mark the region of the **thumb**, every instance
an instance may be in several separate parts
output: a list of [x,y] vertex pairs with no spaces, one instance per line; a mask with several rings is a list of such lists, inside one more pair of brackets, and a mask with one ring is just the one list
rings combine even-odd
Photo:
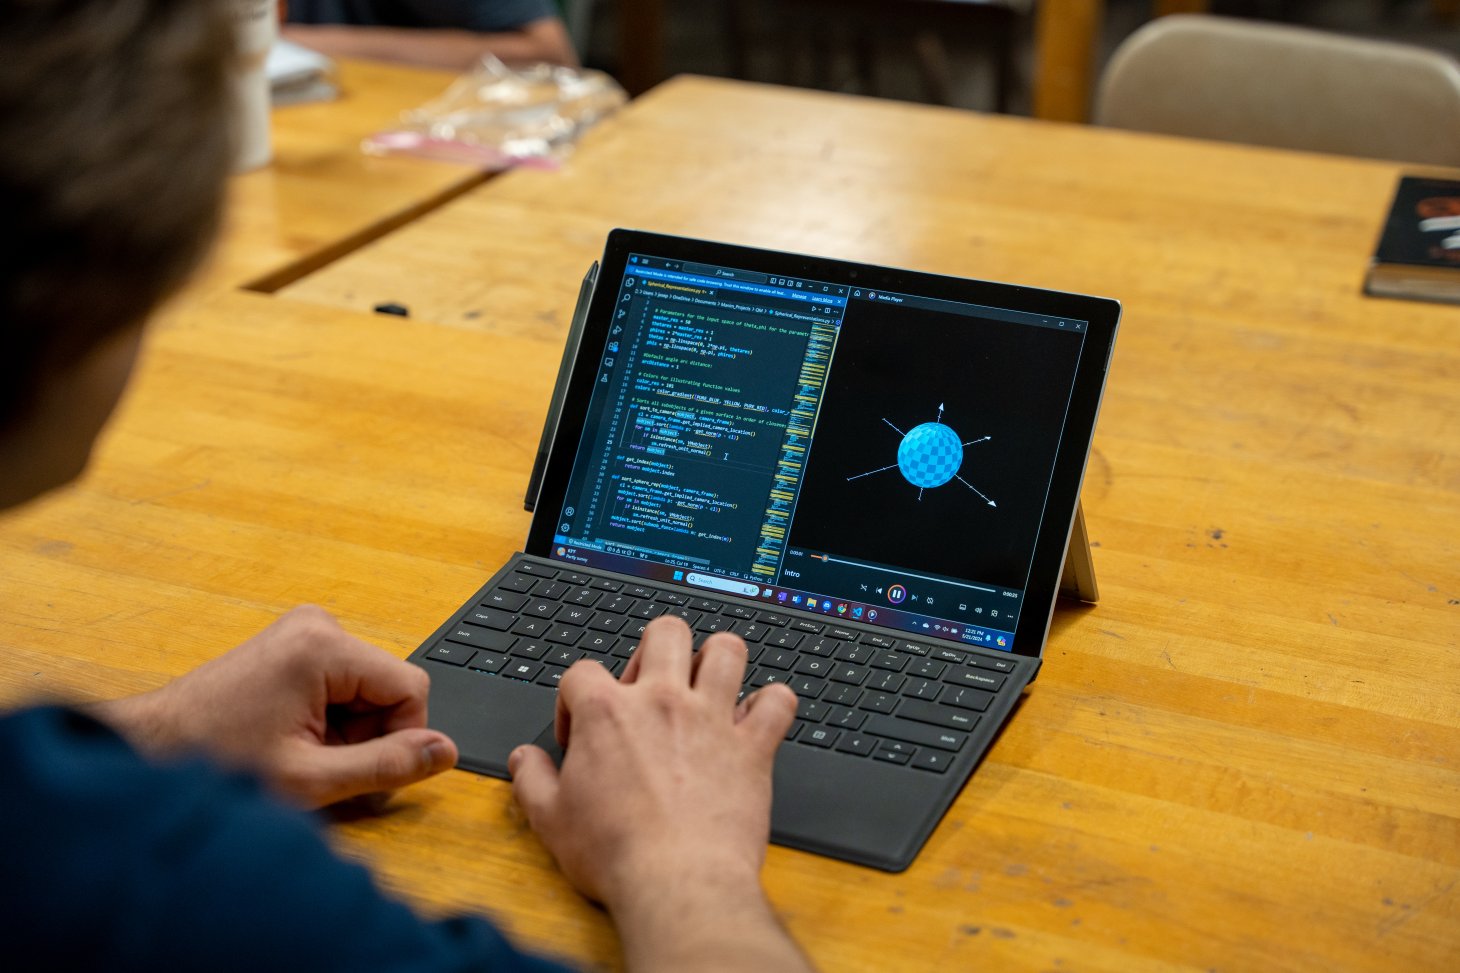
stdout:
[[285,785],[321,806],[361,795],[399,788],[424,779],[454,766],[458,752],[453,742],[441,733],[423,728],[399,730],[364,742],[345,745],[312,745]]
[[523,745],[514,750],[509,756],[508,769],[511,776],[514,796],[525,813],[533,830],[540,832],[548,820],[557,801],[559,789],[558,769],[546,751],[534,745]]

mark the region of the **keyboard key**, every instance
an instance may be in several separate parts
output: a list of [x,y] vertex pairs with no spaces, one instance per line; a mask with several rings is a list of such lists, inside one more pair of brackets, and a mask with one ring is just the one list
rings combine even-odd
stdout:
[[707,615],[699,623],[696,630],[709,634],[714,634],[720,632],[732,632],[736,623],[734,619],[719,615]]
[[575,645],[584,633],[582,629],[570,626],[554,624],[547,633],[546,637],[548,641],[564,645]]
[[882,692],[893,693],[899,692],[907,680],[907,677],[895,672],[875,671],[867,687]]
[[512,612],[520,610],[527,600],[525,595],[498,588],[488,593],[483,599],[482,604],[486,606]]
[[825,625],[819,622],[803,619],[797,619],[792,622],[790,627],[794,630],[799,632],[819,635],[823,632]]
[[693,628],[702,615],[701,611],[685,606],[671,608],[664,614],[680,618],[686,622],[686,624]]
[[756,620],[772,627],[785,627],[791,622],[791,618],[782,614],[766,611],[762,611]]
[[880,749],[873,751],[872,758],[878,760],[901,765],[908,763],[910,758],[907,753],[894,750]]
[[863,756],[872,754],[880,741],[875,738],[859,733],[847,733],[836,745],[835,749],[839,752]]
[[562,607],[556,601],[539,598],[535,598],[526,604],[523,614],[546,619],[551,619]]
[[761,665],[780,670],[790,670],[796,663],[799,657],[796,653],[788,649],[767,649],[757,662]]
[[911,678],[903,688],[902,695],[930,701],[935,700],[942,689],[941,684],[931,680],[916,678]]
[[825,701],[844,706],[855,706],[862,695],[863,690],[857,687],[841,684],[835,684],[822,697]]
[[842,661],[859,664],[868,664],[876,653],[870,645],[842,644],[837,651],[835,657]]
[[785,736],[785,741],[790,741],[794,739],[805,725],[802,721],[793,721],[788,730]]
[[892,713],[895,709],[899,698],[891,694],[876,692],[868,692],[860,701],[858,705],[862,708],[882,713]]
[[670,606],[645,600],[640,602],[627,613],[633,617],[648,620],[655,618],[662,614]]
[[515,657],[539,660],[553,647],[548,643],[538,640],[522,639],[514,646],[511,654]]
[[649,599],[651,600],[656,597],[658,593],[654,589],[639,585],[631,585],[626,588],[624,593],[634,598]]
[[825,724],[848,730],[857,730],[863,725],[867,714],[843,706],[830,706],[825,717]]
[[558,570],[529,561],[521,561],[514,568],[521,573],[549,579],[557,577]]
[[617,641],[611,650],[611,654],[615,657],[623,659],[629,658],[638,647],[638,641],[634,639],[629,639],[625,638]]
[[831,638],[846,641],[856,641],[858,633],[849,629],[837,627],[832,627],[825,634]]
[[910,756],[917,752],[917,747],[910,743],[904,741],[894,740],[883,740],[879,746],[879,750],[900,753]]
[[560,581],[552,581],[542,580],[537,583],[532,593],[540,597],[552,599],[560,599],[570,590],[570,586]]
[[811,640],[801,647],[803,652],[828,658],[832,657],[841,643],[825,635]]
[[589,632],[578,644],[579,648],[587,652],[596,653],[607,653],[611,651],[617,640],[612,634]]
[[792,676],[789,672],[773,669],[758,668],[750,681],[751,685],[757,688],[774,683],[787,683]]
[[603,594],[588,587],[580,587],[569,591],[567,601],[574,605],[585,607],[592,607],[603,598]]
[[444,642],[437,645],[426,654],[426,658],[456,666],[464,666],[477,651],[469,647],[448,642]]
[[931,647],[925,644],[903,641],[899,641],[895,647],[895,651],[911,655],[922,657],[927,655]]
[[896,640],[889,637],[873,633],[869,633],[862,637],[861,642],[867,645],[878,648],[890,649],[895,646]]
[[744,620],[753,620],[756,614],[754,610],[740,605],[731,604],[724,607],[724,615],[737,619]]
[[899,672],[907,666],[913,657],[907,655],[889,651],[880,652],[870,661],[874,667]]
[[526,594],[532,591],[534,585],[538,583],[536,578],[519,574],[499,583],[499,588],[518,593]]
[[658,600],[666,604],[676,606],[684,606],[690,601],[689,596],[675,591],[664,591],[659,593]]
[[805,744],[822,748],[830,748],[841,735],[841,731],[821,726],[808,726],[802,730],[798,738],[798,742]]
[[912,757],[908,765],[918,769],[940,773],[945,772],[952,761],[952,756],[931,748],[925,748]]
[[692,598],[689,603],[689,607],[705,612],[717,613],[721,611],[722,603],[706,598]]
[[826,680],[803,675],[793,675],[786,683],[800,696],[815,699],[821,695],[826,685]]
[[1014,671],[1016,665],[1013,659],[990,658],[982,656],[970,655],[967,664],[976,666],[980,668],[988,668],[999,672],[1010,673]]
[[797,647],[805,638],[804,634],[785,630],[774,632],[766,639],[767,646],[776,646],[789,649]]
[[471,670],[489,673],[498,673],[509,661],[506,656],[483,651],[476,654],[471,660],[468,666]]
[[761,641],[770,630],[769,626],[759,622],[750,622],[739,626],[736,633],[749,644]]
[[967,667],[963,667],[949,671],[944,677],[945,681],[961,686],[968,686],[985,689],[991,692],[997,692],[1005,682],[1007,676]]
[[966,733],[878,714],[870,714],[864,727],[866,732],[889,739],[924,746],[930,746],[957,752],[968,738]]
[[946,647],[934,647],[929,654],[929,658],[947,662],[961,664],[966,657],[966,653]]
[[513,623],[515,616],[510,612],[493,608],[481,607],[475,607],[466,613],[464,620],[476,625],[483,626],[505,632]]
[[517,638],[506,633],[469,624],[457,624],[446,636],[447,640],[494,651],[508,651]]
[[795,665],[795,671],[802,674],[823,677],[827,676],[837,664],[833,660],[811,656],[803,655]]
[[649,623],[642,620],[635,620],[627,623],[623,629],[621,629],[619,634],[630,639],[636,640],[642,637]]
[[512,660],[501,671],[501,675],[530,682],[542,671],[542,664],[528,660]]
[[940,698],[940,703],[980,712],[984,712],[994,697],[989,693],[976,688],[959,686],[950,686]]
[[581,658],[584,654],[576,648],[562,647],[553,647],[545,656],[543,661],[548,665],[566,667],[570,666]]
[[555,666],[547,666],[534,680],[535,684],[547,686],[551,688],[557,688],[565,669]]
[[592,587],[608,592],[612,592],[616,593],[622,590],[624,586],[623,583],[609,579],[595,579],[592,583]]
[[560,624],[580,626],[587,624],[594,614],[591,608],[570,605],[565,606],[556,619]]
[[868,672],[867,667],[842,663],[838,665],[835,670],[831,673],[830,678],[838,682],[853,685],[861,685],[866,679]]
[[979,720],[979,716],[971,712],[937,703],[931,703],[914,699],[904,699],[896,712],[898,717],[917,721],[937,726],[966,731],[972,730]]
[[929,658],[920,660],[911,667],[909,671],[912,675],[929,679],[937,679],[944,672],[947,667],[945,663]]
[[590,576],[579,573],[569,572],[560,575],[561,579],[571,585],[580,586],[588,586],[595,580]]
[[618,595],[605,601],[598,606],[601,610],[616,614],[627,614],[638,604],[634,599],[623,595]]
[[811,699],[801,699],[798,704],[797,718],[810,722],[820,722],[830,707],[825,703]]
[[625,616],[608,613],[600,611],[594,615],[588,624],[588,628],[607,633],[616,633],[622,629],[628,620]]

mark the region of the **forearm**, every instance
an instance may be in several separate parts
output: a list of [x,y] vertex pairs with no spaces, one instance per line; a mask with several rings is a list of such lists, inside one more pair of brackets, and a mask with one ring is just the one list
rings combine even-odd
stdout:
[[812,973],[813,968],[777,918],[756,879],[695,881],[688,876],[671,874],[664,881],[643,885],[630,894],[619,896],[609,907],[620,933],[627,969],[632,973],[667,973],[690,970],[700,973]]
[[482,33],[464,30],[290,24],[283,28],[283,37],[333,57],[379,60],[460,71],[468,70],[482,55],[490,53],[507,63],[547,62],[577,67],[577,59],[561,25],[555,19],[527,24],[520,32]]

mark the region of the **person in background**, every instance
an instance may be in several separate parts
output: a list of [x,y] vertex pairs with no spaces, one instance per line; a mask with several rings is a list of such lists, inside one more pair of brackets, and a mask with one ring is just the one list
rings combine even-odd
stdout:
[[579,60],[552,0],[288,0],[282,37],[331,56],[384,60],[465,72],[483,54],[491,54],[510,64],[544,62],[576,68]]
[[[293,610],[250,641],[151,692],[81,708],[51,705],[0,713],[0,945],[6,969],[141,971],[560,970],[556,964],[518,952],[487,921],[471,916],[429,923],[380,893],[364,869],[333,856],[305,809],[408,785],[454,766],[454,742],[427,726],[428,676],[423,670],[350,636],[320,608]],[[223,0],[17,0],[0,18],[0,208],[7,220],[0,242],[0,510],[15,508],[78,477],[132,370],[150,311],[189,278],[218,226],[231,148],[226,122],[233,43]],[[514,791],[531,824],[571,880],[612,914],[629,969],[807,973],[808,964],[777,920],[759,884],[769,830],[772,760],[797,704],[788,688],[773,685],[737,703],[746,647],[735,636],[713,635],[696,655],[684,624],[666,618],[652,624],[621,680],[593,661],[574,665],[562,680],[556,728],[567,749],[560,770],[542,749],[526,745],[510,756]]]

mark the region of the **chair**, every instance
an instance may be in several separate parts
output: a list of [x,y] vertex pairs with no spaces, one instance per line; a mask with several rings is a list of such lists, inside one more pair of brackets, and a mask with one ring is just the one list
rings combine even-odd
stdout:
[[1199,15],[1174,15],[1158,19],[1138,30],[1117,49],[1100,81],[1095,114],[1096,124],[1142,131],[1427,164],[1460,165],[1460,62],[1443,54],[1407,45],[1355,38],[1306,29]]

